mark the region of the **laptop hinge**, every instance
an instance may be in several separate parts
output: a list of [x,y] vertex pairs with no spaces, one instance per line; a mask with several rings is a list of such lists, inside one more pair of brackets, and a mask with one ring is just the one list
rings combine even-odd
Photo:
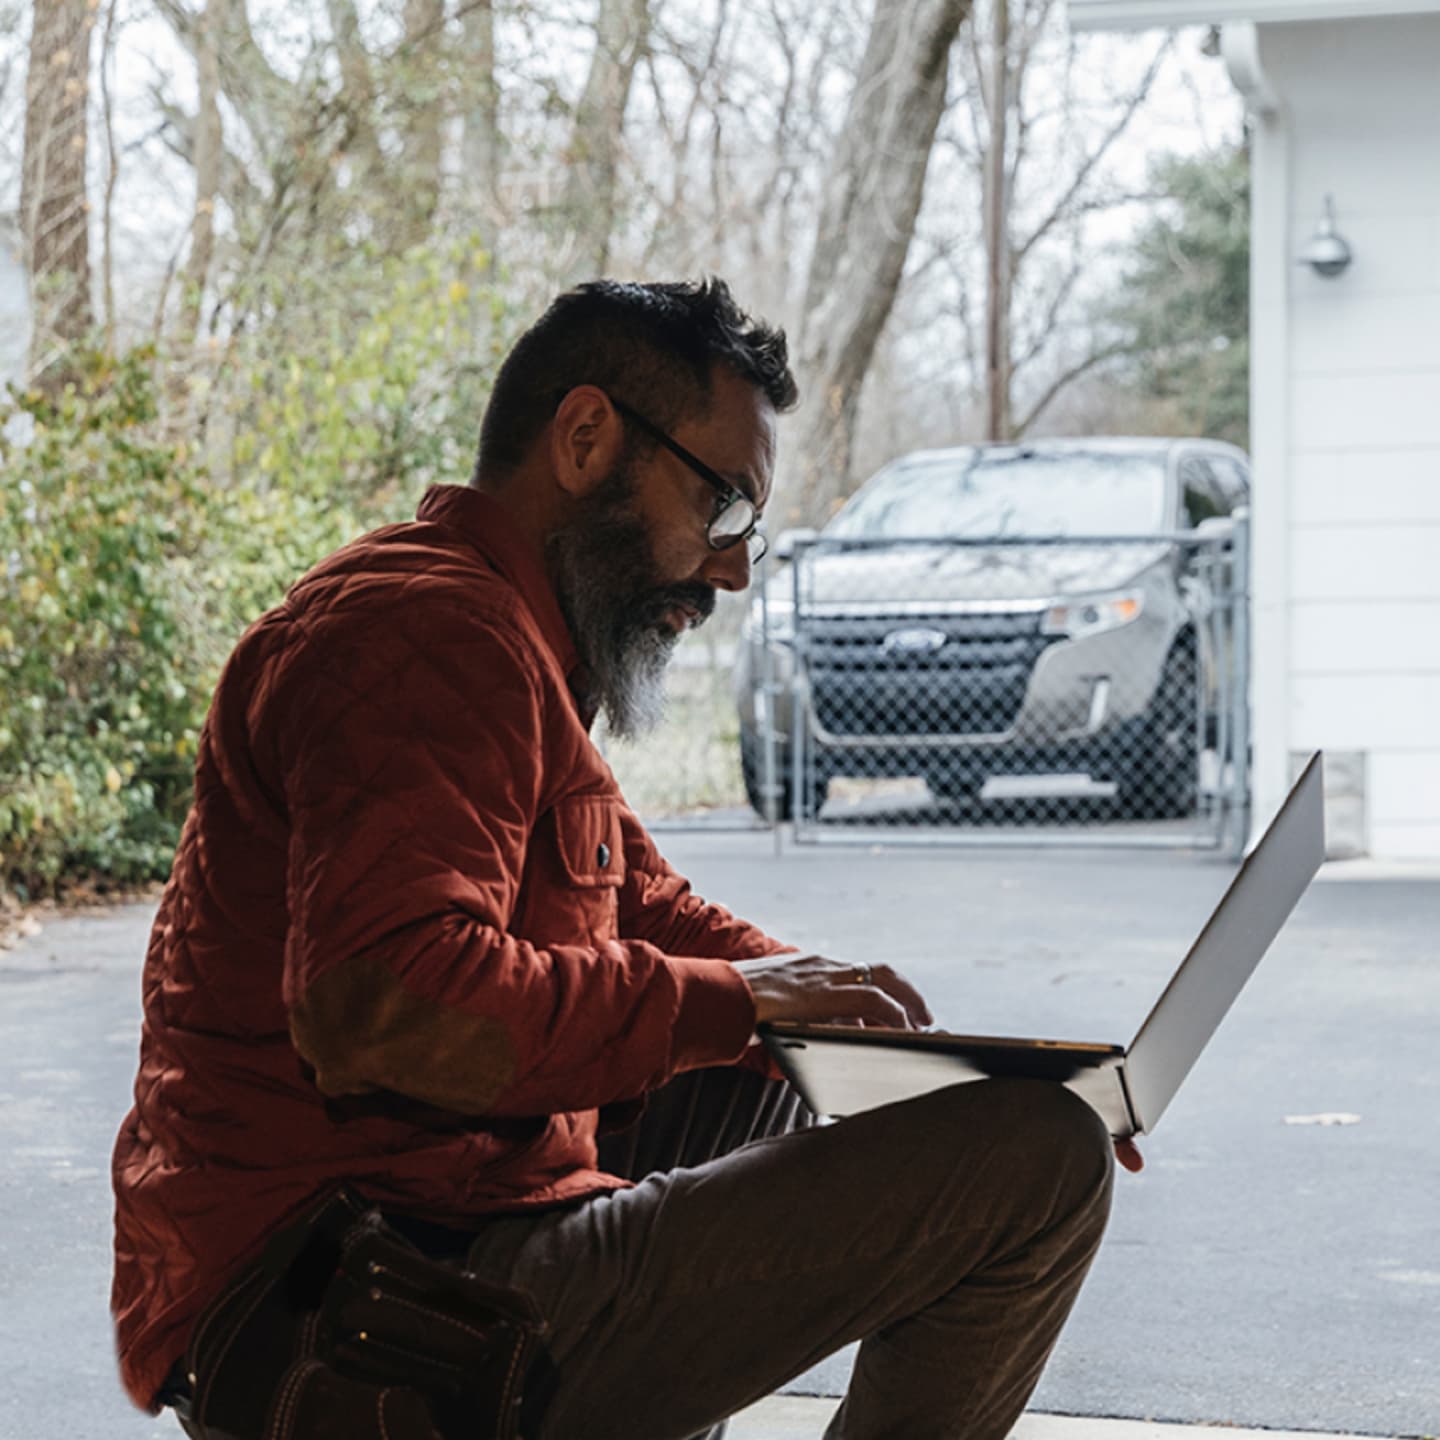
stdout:
[[[1119,1077],[1126,1107],[1134,1134],[1145,1134],[1142,1121],[1131,1093],[1128,1075],[1128,1066],[1123,1060],[1118,1067]],[[1124,1059],[1128,1060],[1128,1054]]]

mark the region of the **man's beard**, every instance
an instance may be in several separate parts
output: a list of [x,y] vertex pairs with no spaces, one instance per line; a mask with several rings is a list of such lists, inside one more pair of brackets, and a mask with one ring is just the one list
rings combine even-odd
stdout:
[[700,582],[664,584],[657,575],[648,529],[634,505],[635,477],[628,455],[622,457],[593,493],[577,502],[571,521],[548,538],[546,552],[549,571],[563,613],[588,676],[589,698],[604,712],[610,734],[629,739],[653,730],[664,714],[664,672],[680,636],[664,619],[676,606],[694,611],[697,625],[712,613],[715,601],[713,588]]

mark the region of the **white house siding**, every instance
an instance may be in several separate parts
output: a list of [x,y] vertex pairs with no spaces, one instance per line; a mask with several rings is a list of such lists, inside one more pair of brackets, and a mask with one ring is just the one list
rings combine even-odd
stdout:
[[[1368,850],[1396,859],[1440,855],[1440,14],[1259,26],[1260,57],[1282,109],[1276,120],[1286,133],[1276,173],[1264,174],[1266,146],[1257,147],[1256,195],[1281,184],[1292,257],[1313,231],[1327,192],[1336,198],[1338,229],[1354,248],[1354,262],[1343,276],[1328,281],[1300,265],[1287,265],[1283,345],[1257,345],[1257,363],[1283,364],[1285,392],[1276,449],[1283,434],[1288,542],[1279,595],[1257,565],[1256,608],[1283,603],[1289,611],[1271,633],[1284,637],[1285,654],[1257,645],[1257,737],[1283,732],[1290,752],[1322,747],[1364,755]],[[1280,781],[1273,749],[1258,765],[1261,811]],[[1264,523],[1258,491],[1282,478],[1261,466],[1257,445],[1257,531]]]

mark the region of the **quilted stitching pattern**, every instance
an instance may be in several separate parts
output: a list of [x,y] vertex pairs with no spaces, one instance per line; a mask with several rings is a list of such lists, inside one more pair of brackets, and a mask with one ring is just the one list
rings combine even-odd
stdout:
[[[681,1068],[736,1059],[750,1037],[754,1010],[742,981],[719,960],[775,951],[775,941],[689,893],[627,809],[582,723],[565,679],[575,657],[537,558],[528,558],[496,502],[458,486],[427,495],[417,523],[375,531],[320,564],[242,638],[221,679],[199,746],[195,801],[152,932],[143,980],[145,1018],[134,1106],[117,1139],[115,1316],[123,1377],[136,1403],[147,1404],[185,1344],[194,1316],[270,1235],[328,1186],[346,1179],[373,1202],[444,1223],[580,1195],[618,1183],[595,1171],[595,1108],[642,1094]],[[327,1011],[364,1028],[366,995],[454,1022],[457,1036],[501,1036],[467,1103],[463,1074],[422,1074],[448,1052],[443,1044],[386,1054],[382,1024],[337,1096],[316,1085],[314,1047],[345,1042],[341,1034],[297,1044],[296,1010],[323,978],[345,998]]]

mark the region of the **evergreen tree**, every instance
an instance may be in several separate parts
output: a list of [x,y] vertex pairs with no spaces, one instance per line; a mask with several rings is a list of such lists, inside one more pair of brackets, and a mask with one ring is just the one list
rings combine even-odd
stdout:
[[1248,152],[1242,144],[1217,155],[1161,158],[1152,169],[1152,186],[1171,199],[1135,238],[1121,293],[1109,316],[1125,337],[1133,385],[1144,395],[1168,403],[1178,428],[1245,446],[1248,442],[1250,173]]

